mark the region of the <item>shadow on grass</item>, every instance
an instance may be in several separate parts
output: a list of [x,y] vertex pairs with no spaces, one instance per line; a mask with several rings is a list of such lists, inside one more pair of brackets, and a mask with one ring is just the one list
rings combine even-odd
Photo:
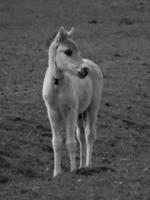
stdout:
[[83,168],[76,170],[76,174],[86,176],[88,176],[99,173],[103,173],[109,171],[114,172],[115,174],[116,170],[110,167],[106,166],[99,166],[101,167],[89,168]]

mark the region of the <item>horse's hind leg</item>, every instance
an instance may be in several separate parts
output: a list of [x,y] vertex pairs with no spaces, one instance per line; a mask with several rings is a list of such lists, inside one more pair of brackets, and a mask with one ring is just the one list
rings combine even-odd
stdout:
[[83,113],[78,116],[77,127],[76,133],[78,141],[79,141],[80,149],[80,164],[79,168],[83,168],[85,167],[86,159],[86,145],[85,134],[84,119],[84,113]]
[[92,164],[92,158],[93,148],[94,142],[96,138],[96,131],[95,127],[97,115],[97,110],[95,113],[94,110],[90,109],[92,110],[90,110],[87,112],[86,127],[85,129],[86,137],[87,152],[86,157],[86,167],[90,167]]

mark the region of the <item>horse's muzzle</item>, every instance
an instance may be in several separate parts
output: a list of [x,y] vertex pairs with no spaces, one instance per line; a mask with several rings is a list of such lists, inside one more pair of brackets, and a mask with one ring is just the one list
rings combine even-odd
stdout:
[[82,79],[86,77],[87,76],[89,72],[89,68],[85,67],[81,68],[80,71],[79,69],[77,73],[78,77]]

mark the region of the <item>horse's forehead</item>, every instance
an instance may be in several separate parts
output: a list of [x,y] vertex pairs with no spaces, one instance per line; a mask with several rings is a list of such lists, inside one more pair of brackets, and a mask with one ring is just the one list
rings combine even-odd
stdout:
[[62,42],[62,46],[64,46],[73,50],[78,51],[78,47],[74,40],[70,39],[67,39]]

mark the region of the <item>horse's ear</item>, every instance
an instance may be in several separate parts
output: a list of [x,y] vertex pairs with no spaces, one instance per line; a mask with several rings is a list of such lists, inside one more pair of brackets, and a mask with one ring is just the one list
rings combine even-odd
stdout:
[[70,37],[72,37],[73,33],[74,35],[75,29],[73,26],[70,30],[70,31],[67,32],[67,35]]
[[55,38],[55,39],[57,42],[61,42],[66,38],[67,34],[65,28],[62,26],[61,26]]

